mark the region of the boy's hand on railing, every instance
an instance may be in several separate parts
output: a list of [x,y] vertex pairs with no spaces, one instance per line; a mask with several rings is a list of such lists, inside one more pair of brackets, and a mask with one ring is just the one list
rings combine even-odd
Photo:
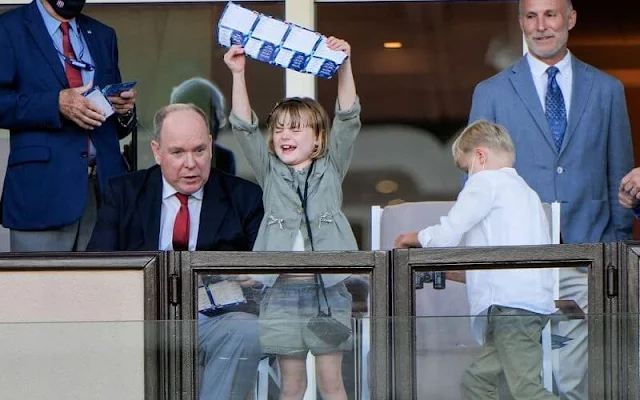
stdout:
[[411,233],[403,234],[397,237],[394,244],[394,248],[403,248],[422,247],[418,239],[418,232],[413,232]]
[[466,275],[465,271],[450,271],[446,272],[446,279],[449,280],[461,283],[466,283]]

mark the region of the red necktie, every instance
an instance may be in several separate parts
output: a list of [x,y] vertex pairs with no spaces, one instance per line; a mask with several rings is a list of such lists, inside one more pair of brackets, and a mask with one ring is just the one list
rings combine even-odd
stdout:
[[190,219],[189,217],[188,200],[189,196],[181,193],[176,193],[176,196],[179,200],[181,204],[180,208],[176,216],[174,225],[173,236],[173,250],[178,251],[187,251],[189,244]]
[[[80,70],[66,62],[65,63],[65,73],[67,77],[69,84],[71,88],[83,86],[82,76]],[[63,34],[63,51],[65,56],[75,61],[76,57],[72,47],[69,36],[69,31],[70,27],[68,22],[61,22],[60,28]]]

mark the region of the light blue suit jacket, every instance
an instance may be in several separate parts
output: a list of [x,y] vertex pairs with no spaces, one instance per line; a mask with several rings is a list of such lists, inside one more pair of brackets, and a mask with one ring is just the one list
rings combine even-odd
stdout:
[[621,179],[634,165],[629,121],[623,87],[618,80],[572,57],[573,78],[571,106],[568,125],[560,152],[555,148],[542,106],[535,88],[527,59],[523,57],[519,62],[489,79],[478,84],[474,92],[470,121],[485,119],[505,126],[512,137],[516,150],[516,170],[539,195],[543,202],[561,201],[561,232],[563,243],[582,243],[609,242],[630,239],[632,234],[633,214],[618,204],[618,189]]

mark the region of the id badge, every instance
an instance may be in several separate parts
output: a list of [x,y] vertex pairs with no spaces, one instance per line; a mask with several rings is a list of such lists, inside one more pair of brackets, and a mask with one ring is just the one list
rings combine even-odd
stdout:
[[215,283],[210,284],[205,288],[211,300],[212,308],[222,308],[239,304],[245,303],[247,302],[239,282],[225,280]]

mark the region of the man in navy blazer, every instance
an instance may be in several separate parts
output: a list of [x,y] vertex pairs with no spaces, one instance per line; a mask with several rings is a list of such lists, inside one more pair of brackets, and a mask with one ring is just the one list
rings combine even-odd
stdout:
[[[158,166],[114,178],[109,182],[88,249],[92,251],[162,250],[251,251],[263,216],[262,193],[258,185],[211,167],[213,142],[204,112],[192,104],[172,104],[159,110],[154,120],[155,138],[152,142],[152,149]],[[258,339],[257,312],[255,301],[251,301],[251,280],[238,277],[248,303],[237,306],[205,308],[198,313],[199,359],[204,368],[200,393],[200,399],[243,400],[254,385],[259,361],[262,355]],[[215,286],[210,290],[215,297]]]
[[83,250],[88,242],[95,220],[96,208],[96,173],[98,188],[104,189],[109,178],[125,173],[126,167],[119,148],[119,139],[128,135],[135,123],[134,107],[136,92],[132,90],[110,97],[116,115],[107,119],[97,106],[82,95],[94,85],[101,87],[121,81],[115,32],[112,28],[81,14],[85,0],[35,0],[0,15],[0,127],[10,130],[10,151],[4,185],[1,222],[10,232],[12,251],[60,251]]
[[[578,59],[567,50],[568,31],[575,25],[577,16],[570,0],[520,0],[519,20],[529,52],[514,65],[478,85],[474,92],[470,121],[485,119],[505,126],[513,138],[516,149],[515,169],[539,195],[543,202],[561,202],[561,236],[563,243],[608,242],[630,239],[632,231],[632,214],[618,203],[618,190],[621,179],[633,166],[630,126],[622,83]],[[560,365],[554,368],[561,399],[588,399],[586,370],[587,362],[586,321],[560,322],[557,332],[573,339],[559,351]],[[560,273],[560,297],[574,300],[587,312],[587,275],[583,269],[562,269]]]

